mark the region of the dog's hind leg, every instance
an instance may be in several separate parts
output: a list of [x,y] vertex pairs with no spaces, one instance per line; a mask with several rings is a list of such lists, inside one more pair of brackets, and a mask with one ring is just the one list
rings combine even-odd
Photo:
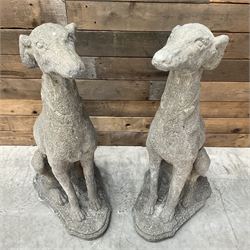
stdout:
[[202,147],[199,151],[199,152],[194,164],[194,168],[199,175],[200,176],[204,176],[208,170],[210,165],[210,159],[204,147]]
[[189,182],[191,186],[193,186],[200,175],[201,176],[205,176],[205,175],[208,170],[210,163],[210,159],[204,147],[202,147],[199,151],[196,159],[194,163],[192,172],[191,173],[190,180]]
[[187,184],[187,193],[183,198],[182,204],[184,207],[188,207],[193,198],[194,188],[197,180],[199,176],[204,176],[206,173],[209,167],[210,163],[210,159],[204,147],[202,147],[199,151],[196,159],[194,163],[192,171],[190,176],[189,181]]
[[186,182],[191,172],[193,164],[193,162],[189,161],[181,161],[174,164],[173,165],[173,171],[167,198],[167,200],[164,207],[162,212],[162,216],[166,218],[169,221],[171,221],[174,215],[175,211],[175,209],[179,201],[181,193]]
[[55,181],[56,183],[56,180],[51,171],[48,164],[46,155],[42,154],[39,150],[40,149],[37,149],[34,154],[31,160],[31,164],[37,174],[43,175],[47,177],[49,181],[50,182],[54,184]]
[[45,176],[48,182],[48,189],[50,190],[49,192],[55,197],[57,204],[62,205],[66,203],[67,202],[67,198],[59,189],[60,184],[58,182],[53,174],[49,165],[47,159],[46,155],[42,154],[39,150],[36,150],[32,158],[31,163],[36,173]]
[[155,205],[157,201],[158,197],[158,186],[159,174],[160,166],[162,159],[152,148],[147,146],[147,148],[149,159],[150,179],[150,183],[149,198],[147,203],[145,206],[145,210],[144,210],[146,214],[153,214],[154,212]]

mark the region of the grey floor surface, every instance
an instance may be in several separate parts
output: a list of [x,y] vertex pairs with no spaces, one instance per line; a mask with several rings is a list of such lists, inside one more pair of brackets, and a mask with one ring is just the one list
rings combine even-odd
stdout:
[[99,147],[95,154],[96,164],[100,169],[105,181],[106,188],[108,192],[113,210],[110,226],[105,235],[95,241],[85,241],[68,235],[57,217],[44,205],[38,200],[37,195],[32,185],[32,180],[34,172],[30,165],[30,159],[36,147],[16,147],[0,147],[0,246],[0,250],[15,249],[54,249],[113,250],[129,250],[190,249],[194,250],[199,249],[232,249],[245,250],[250,249],[250,149],[226,148],[207,148],[212,161],[210,169],[207,175],[211,184],[213,193],[204,208],[178,231],[174,238],[157,243],[146,242],[136,234],[132,223],[131,210],[141,186],[144,174],[147,168],[147,156],[145,148],[141,147]]

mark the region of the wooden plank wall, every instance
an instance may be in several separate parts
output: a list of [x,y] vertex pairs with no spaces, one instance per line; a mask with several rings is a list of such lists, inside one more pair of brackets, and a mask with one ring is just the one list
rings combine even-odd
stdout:
[[160,98],[165,85],[167,75],[153,68],[150,62],[153,54],[165,44],[172,28],[178,24],[193,22],[199,22],[205,24],[213,31],[215,35],[226,34],[231,38],[223,60],[217,69],[205,72],[202,80],[201,97],[201,112],[204,118],[207,131],[206,146],[230,146],[245,147],[250,146],[249,99],[250,94],[249,73],[249,0],[118,0],[114,1],[46,0],[0,0],[1,43],[0,54],[1,69],[0,98],[0,145],[33,145],[32,128],[34,121],[41,110],[40,91],[41,83],[40,79],[41,73],[39,69],[28,69],[20,62],[18,47],[18,38],[20,34],[29,34],[32,28],[45,22],[55,22],[63,24],[75,22],[79,29],[77,33],[77,50],[85,63],[87,70],[77,81],[78,88],[93,122],[98,132],[98,140],[100,145],[144,145],[150,123],[158,107]]

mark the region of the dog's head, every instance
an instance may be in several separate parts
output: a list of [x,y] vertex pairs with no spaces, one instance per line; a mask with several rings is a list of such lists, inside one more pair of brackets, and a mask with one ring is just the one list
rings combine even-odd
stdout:
[[64,27],[60,25],[51,23],[47,23],[39,26],[34,29],[29,36],[25,35],[20,35],[19,40],[19,44],[21,59],[23,63],[30,67],[34,67],[39,66],[41,70],[45,73],[53,73],[58,74],[65,78],[73,78],[82,72],[85,68],[83,63],[80,58],[75,51],[75,24],[73,23],[69,24]]
[[221,60],[224,54],[224,51],[228,43],[229,39],[227,35],[222,35],[214,37],[210,30],[205,26],[201,24],[195,23],[187,24],[181,26],[177,26],[173,29],[169,38],[166,45],[161,49],[155,53],[152,60],[152,64],[158,69],[163,71],[178,70],[184,70],[193,71],[198,70],[201,68],[208,70],[211,70],[217,67]]

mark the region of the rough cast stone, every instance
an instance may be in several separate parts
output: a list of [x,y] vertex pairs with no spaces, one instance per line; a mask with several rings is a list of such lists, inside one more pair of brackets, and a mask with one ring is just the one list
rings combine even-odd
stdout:
[[136,231],[145,239],[151,241],[158,241],[173,236],[180,227],[205,204],[206,199],[211,195],[211,189],[206,177],[204,176],[210,165],[210,160],[204,147],[205,138],[204,125],[200,113],[199,101],[200,93],[200,80],[204,70],[213,70],[219,65],[229,40],[228,36],[222,35],[215,37],[206,26],[196,23],[175,26],[165,46],[155,53],[151,63],[160,71],[170,71],[164,92],[162,96],[160,106],[151,124],[146,144],[149,158],[149,170],[145,173],[144,183],[133,210],[133,215]]
[[70,24],[64,27],[57,24],[47,23],[39,26],[33,30],[29,36],[24,35],[20,35],[19,42],[21,61],[29,67],[39,67],[43,73],[41,94],[43,106],[41,113],[37,119],[34,126],[34,137],[38,148],[33,157],[31,163],[37,174],[34,180],[34,185],[40,197],[54,210],[70,233],[85,239],[92,239],[101,235],[107,229],[111,211],[109,203],[106,197],[99,173],[94,163],[94,154],[96,147],[96,137],[95,130],[88,115],[84,109],[81,98],[78,92],[74,78],[84,70],[84,65],[80,58],[75,51],[75,24]]

